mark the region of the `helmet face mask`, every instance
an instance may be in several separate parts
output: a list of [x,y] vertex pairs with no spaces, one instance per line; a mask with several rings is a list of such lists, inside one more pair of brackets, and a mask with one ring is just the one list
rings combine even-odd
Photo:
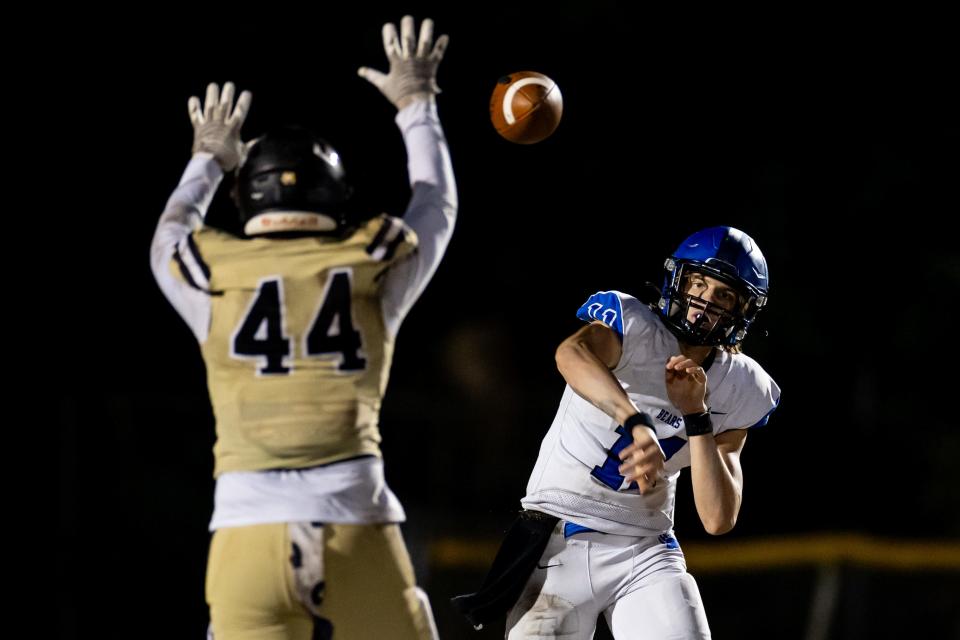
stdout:
[[[684,342],[695,345],[714,345],[725,344],[737,328],[738,322],[742,317],[743,306],[740,301],[745,298],[744,293],[736,289],[735,284],[698,270],[695,265],[681,264],[676,267],[677,283],[670,295],[670,308],[666,316],[682,335]],[[732,287],[736,292],[731,303],[726,306],[711,300],[709,301],[690,291],[694,283],[706,278],[714,278]]]
[[[700,231],[687,238],[665,263],[664,283],[658,307],[662,320],[678,339],[687,344],[699,346],[721,346],[736,347],[742,341],[760,309],[767,303],[768,279],[766,262],[755,243],[746,234],[730,227],[715,227]],[[710,281],[716,281],[714,285],[723,295],[706,300],[691,291],[693,282]]]
[[345,205],[351,194],[338,154],[330,145],[307,130],[297,127],[284,127],[270,132],[250,143],[242,163],[237,169],[236,200],[245,234],[252,235],[300,232],[340,235],[347,229],[347,218],[344,211]]

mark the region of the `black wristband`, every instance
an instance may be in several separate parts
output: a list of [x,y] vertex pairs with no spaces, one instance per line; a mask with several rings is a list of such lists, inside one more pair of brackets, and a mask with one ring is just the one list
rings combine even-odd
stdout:
[[687,437],[693,436],[704,435],[713,433],[713,426],[709,411],[694,413],[683,415],[683,419]]
[[632,415],[625,420],[623,424],[624,429],[630,432],[634,426],[643,425],[655,429],[655,427],[650,417],[645,413],[639,412]]

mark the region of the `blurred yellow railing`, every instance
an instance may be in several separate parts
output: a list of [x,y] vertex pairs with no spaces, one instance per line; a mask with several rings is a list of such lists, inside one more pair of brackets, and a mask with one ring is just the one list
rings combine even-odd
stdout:
[[[858,534],[819,534],[805,536],[758,538],[748,540],[696,542],[682,544],[689,569],[695,573],[722,572],[818,565],[847,564],[891,570],[925,570],[960,571],[960,542],[895,539],[884,539]],[[431,544],[430,555],[432,566],[439,569],[461,568],[483,570],[490,566],[500,541],[483,539],[443,538]]]

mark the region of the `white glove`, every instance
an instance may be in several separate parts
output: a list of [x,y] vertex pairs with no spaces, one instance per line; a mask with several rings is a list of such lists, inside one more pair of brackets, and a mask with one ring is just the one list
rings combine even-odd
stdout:
[[384,24],[382,32],[384,48],[390,67],[388,74],[366,67],[359,68],[357,73],[378,88],[392,104],[400,110],[415,100],[426,100],[441,92],[436,82],[437,67],[442,59],[449,40],[448,35],[441,35],[433,45],[433,21],[428,18],[422,21],[418,42],[415,38],[414,18],[408,15],[401,19],[401,36],[398,40],[396,26],[391,23]]
[[216,83],[208,84],[203,111],[198,97],[191,97],[188,102],[188,109],[194,132],[193,153],[208,152],[212,154],[224,171],[231,171],[238,165],[243,153],[243,144],[240,138],[240,131],[248,112],[252,97],[249,91],[242,92],[234,108],[233,103],[235,88],[234,83],[226,82],[221,93]]

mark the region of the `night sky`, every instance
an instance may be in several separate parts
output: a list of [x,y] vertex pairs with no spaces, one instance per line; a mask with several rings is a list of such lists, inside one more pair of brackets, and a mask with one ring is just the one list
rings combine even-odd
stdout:
[[[564,385],[552,358],[557,344],[580,326],[575,310],[595,290],[638,292],[648,280],[660,285],[663,261],[684,237],[701,227],[723,224],[742,228],[758,242],[770,266],[770,305],[743,346],[781,384],[783,402],[767,426],[750,434],[743,456],[745,495],[738,526],[726,539],[823,532],[854,532],[890,538],[956,540],[960,534],[960,448],[953,364],[960,282],[958,41],[937,16],[896,17],[771,14],[653,15],[607,1],[504,9],[493,4],[412,8],[417,19],[429,15],[452,40],[439,72],[439,110],[451,150],[461,200],[456,232],[438,273],[402,327],[381,420],[388,480],[409,511],[405,532],[416,560],[440,536],[498,537],[514,513]],[[70,121],[80,126],[74,179],[84,188],[78,215],[62,228],[60,251],[82,267],[64,288],[83,335],[66,384],[55,393],[62,465],[60,529],[66,540],[65,574],[98,575],[120,594],[89,590],[61,606],[63,637],[87,637],[107,618],[119,637],[124,626],[157,617],[157,637],[199,637],[205,624],[202,588],[212,490],[213,423],[196,341],[154,284],[147,259],[154,225],[190,156],[192,134],[185,103],[214,80],[254,92],[244,137],[250,139],[274,124],[299,123],[315,129],[338,149],[357,194],[357,209],[401,215],[409,195],[404,152],[391,104],[354,72],[361,64],[386,70],[379,28],[406,10],[399,8],[243,15],[232,24],[138,21],[126,29],[70,32],[80,52],[61,69],[63,92],[82,98]],[[564,94],[564,117],[554,136],[535,146],[517,146],[499,138],[490,124],[487,105],[497,77],[524,69],[553,77]],[[707,540],[694,511],[688,475],[678,491],[677,532],[681,542]],[[229,227],[233,212],[222,186],[208,219]],[[449,608],[434,592],[434,610]]]

